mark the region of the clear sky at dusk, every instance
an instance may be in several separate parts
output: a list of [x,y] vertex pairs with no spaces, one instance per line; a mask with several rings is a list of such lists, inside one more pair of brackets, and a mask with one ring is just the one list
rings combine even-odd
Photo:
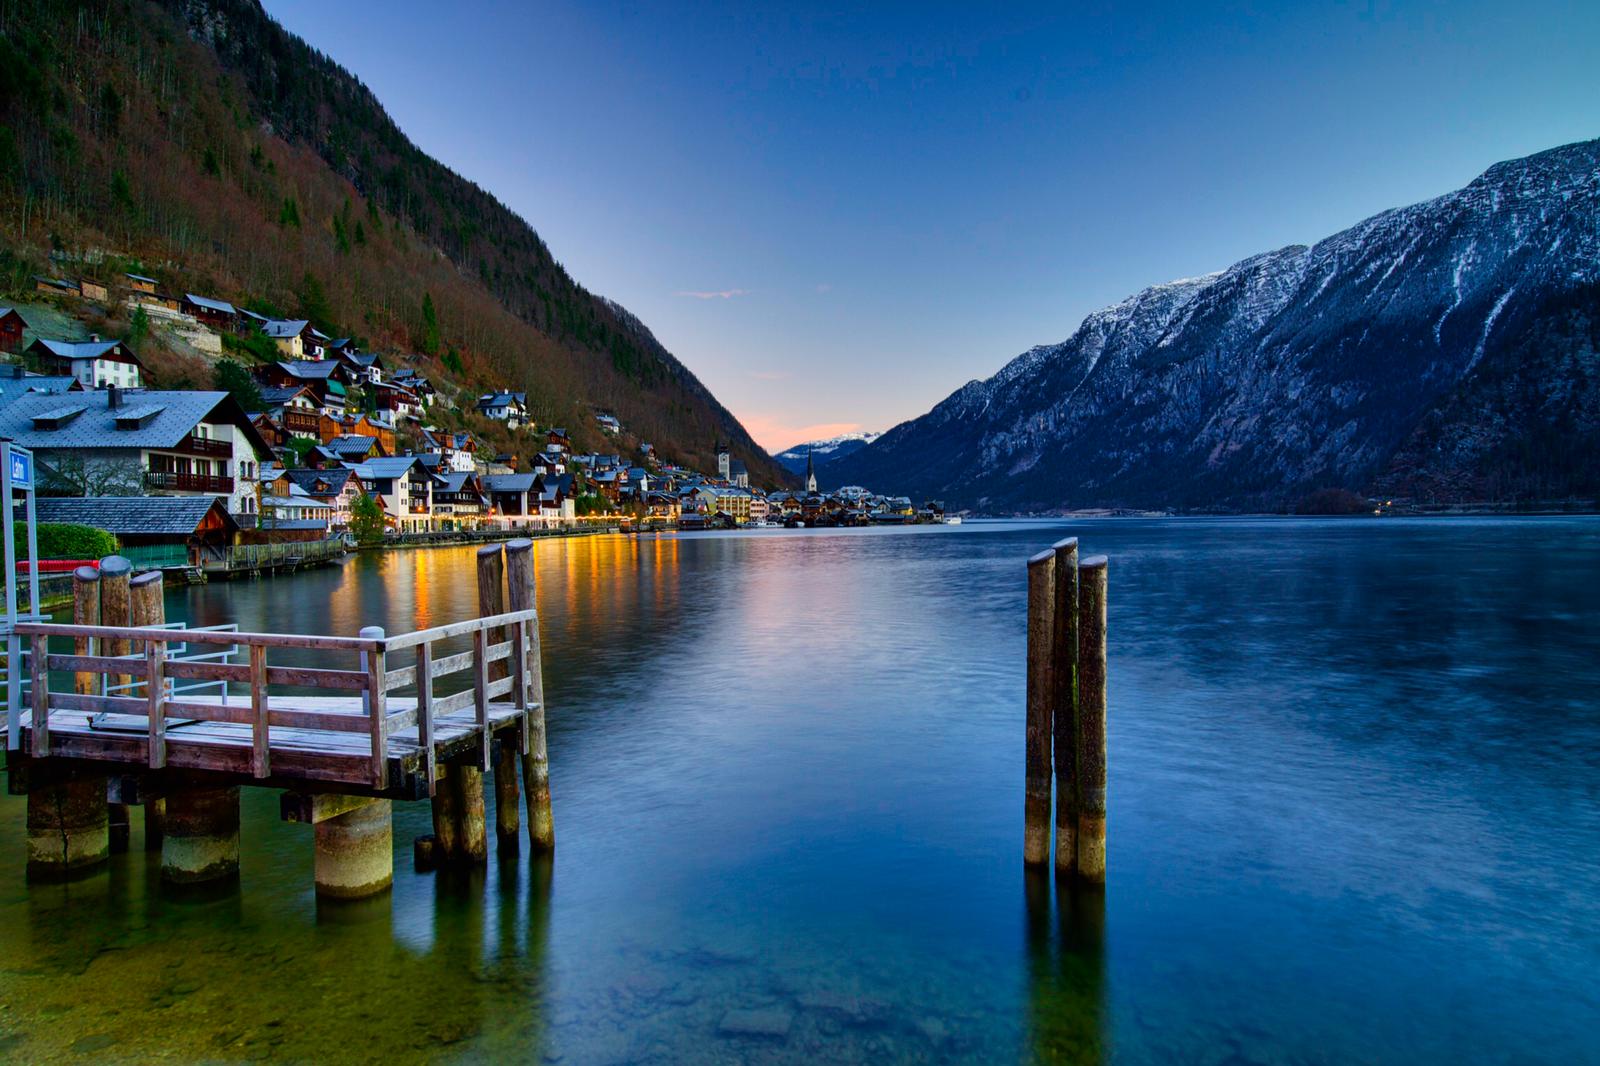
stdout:
[[850,428],[881,429],[921,413],[970,378],[988,375],[1028,346],[1064,340],[1087,312],[1161,281],[1220,269],[1254,252],[1318,239],[1377,211],[1462,186],[1494,161],[1600,135],[1600,3],[1304,4],[871,5],[867,12],[817,6],[462,3],[446,6],[391,0],[265,0],[272,15],[362,78],[416,143],[526,216],[579,282],[630,307],[770,449]]

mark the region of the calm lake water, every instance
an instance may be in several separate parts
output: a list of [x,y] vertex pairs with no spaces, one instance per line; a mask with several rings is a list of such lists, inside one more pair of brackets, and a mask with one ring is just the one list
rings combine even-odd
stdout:
[[[1600,520],[1094,521],[547,542],[538,544],[558,850],[552,865],[518,859],[474,875],[414,874],[409,843],[430,827],[427,803],[396,805],[393,894],[361,905],[319,906],[312,892],[310,830],[276,820],[276,793],[247,789],[240,887],[209,901],[168,897],[139,841],[102,874],[62,887],[23,884],[23,800],[0,801],[0,1058],[46,1059],[509,1059],[574,1063],[717,1061],[1600,1062]],[[1110,870],[1103,902],[1026,879],[1021,865],[1024,558],[1067,532],[1111,557]],[[375,622],[397,632],[475,614],[471,548],[372,555],[295,577],[173,591],[168,617],[345,634]],[[753,1010],[787,1036],[735,1036],[718,1031],[729,1010]]]

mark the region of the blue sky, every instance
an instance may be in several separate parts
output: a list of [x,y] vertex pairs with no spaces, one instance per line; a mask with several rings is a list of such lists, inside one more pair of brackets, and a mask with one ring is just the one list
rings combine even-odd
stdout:
[[1318,239],[1374,213],[1462,186],[1493,162],[1600,135],[1600,3],[1163,4],[819,6],[454,3],[448,9],[404,0],[265,0],[269,13],[362,78],[419,146],[490,190],[532,223],[579,282],[633,309],[769,449],[849,428],[881,429],[921,413],[972,377],[987,376],[1028,346],[1065,339],[1086,313],[1157,282],[1219,269],[1254,252]]

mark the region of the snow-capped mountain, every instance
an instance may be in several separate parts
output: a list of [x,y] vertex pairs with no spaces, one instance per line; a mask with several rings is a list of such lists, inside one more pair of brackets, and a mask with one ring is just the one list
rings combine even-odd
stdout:
[[1600,143],[1591,140],[1496,165],[1463,189],[1421,204],[1382,213],[1319,243],[1256,255],[1216,274],[1156,286],[1088,316],[1069,340],[1025,352],[988,380],[968,383],[923,417],[903,424],[830,467],[828,477],[994,511],[1039,511],[1085,506],[1257,507],[1285,503],[1318,488],[1337,487],[1431,500],[1533,499],[1600,493]]
[[820,467],[825,463],[853,453],[882,436],[882,432],[852,432],[822,440],[798,444],[774,456],[778,463],[796,474],[803,474],[806,467],[808,452],[812,455],[815,467]]

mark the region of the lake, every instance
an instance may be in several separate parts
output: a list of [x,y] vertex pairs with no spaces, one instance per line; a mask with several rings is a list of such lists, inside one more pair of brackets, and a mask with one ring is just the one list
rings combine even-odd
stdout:
[[[319,904],[312,893],[310,829],[277,821],[277,793],[246,789],[240,885],[208,899],[163,893],[135,812],[133,849],[101,873],[61,887],[23,883],[23,800],[0,796],[0,1055],[12,1059],[485,1059],[561,1062],[1068,1061],[1251,1063],[1600,1062],[1600,519],[1424,520],[1098,520],[538,541],[557,851],[552,864],[523,857],[474,873],[413,873],[411,838],[430,829],[427,803],[396,804],[393,893],[358,905]],[[1110,558],[1110,864],[1104,897],[1054,890],[1022,869],[1024,559],[1063,534]],[[400,632],[475,614],[471,547],[373,554],[291,577],[172,590],[169,618],[349,635],[372,623]]]

